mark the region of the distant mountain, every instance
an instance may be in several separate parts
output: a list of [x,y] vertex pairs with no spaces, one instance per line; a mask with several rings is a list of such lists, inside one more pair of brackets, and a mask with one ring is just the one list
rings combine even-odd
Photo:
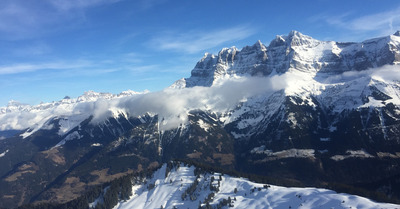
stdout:
[[234,47],[223,49],[216,55],[206,53],[192,71],[191,77],[178,80],[174,84],[160,92],[124,92],[118,95],[104,93],[88,92],[76,99],[66,98],[60,101],[33,106],[21,104],[13,101],[6,107],[0,108],[0,207],[13,207],[26,203],[42,201],[65,202],[77,197],[92,187],[128,174],[155,167],[172,159],[185,159],[233,170],[265,176],[298,185],[324,187],[347,188],[348,192],[366,191],[377,192],[395,202],[400,198],[400,33],[359,43],[345,43],[317,40],[293,30],[286,36],[277,36],[267,47],[259,41],[240,50]]

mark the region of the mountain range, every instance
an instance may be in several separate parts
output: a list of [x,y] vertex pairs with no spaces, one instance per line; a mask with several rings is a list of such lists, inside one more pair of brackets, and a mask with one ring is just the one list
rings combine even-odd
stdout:
[[66,97],[58,102],[44,103],[32,106],[12,101],[0,110],[0,207],[15,207],[26,203],[47,202],[63,203],[78,197],[92,187],[126,175],[157,167],[173,159],[184,159],[230,170],[264,176],[286,185],[326,187],[364,193],[378,200],[381,196],[392,203],[400,201],[400,32],[384,37],[367,40],[359,43],[347,43],[317,40],[293,30],[288,35],[278,36],[267,46],[259,41],[240,50],[235,47],[222,49],[217,55],[207,53],[195,66],[189,78],[183,78],[160,92],[141,92],[127,91],[117,95],[90,91],[77,98]]

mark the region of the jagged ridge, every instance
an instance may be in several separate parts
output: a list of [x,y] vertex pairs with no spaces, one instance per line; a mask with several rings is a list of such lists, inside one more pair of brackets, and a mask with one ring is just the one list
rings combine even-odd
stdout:
[[261,75],[265,76],[286,73],[291,67],[301,71],[312,72],[341,73],[354,70],[358,71],[381,66],[388,64],[397,64],[400,60],[400,37],[397,33],[387,37],[373,39],[358,43],[345,43],[330,41],[319,41],[295,31],[291,31],[287,36],[278,36],[267,47],[258,41],[252,46],[248,46],[239,51],[236,47],[226,48],[222,49],[217,55],[206,53],[204,57],[198,62],[192,71],[190,78],[182,79],[172,86],[176,87],[211,86],[219,80],[225,77],[241,76],[246,75]]

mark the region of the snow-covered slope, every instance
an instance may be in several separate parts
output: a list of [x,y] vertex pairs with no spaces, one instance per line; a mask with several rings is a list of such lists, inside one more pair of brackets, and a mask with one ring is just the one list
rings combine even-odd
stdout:
[[[290,105],[305,106],[321,109],[322,113],[332,116],[332,118],[326,118],[324,122],[329,123],[325,127],[331,130],[335,130],[338,115],[345,111],[382,108],[388,104],[392,104],[398,109],[400,106],[400,66],[394,65],[387,65],[382,67],[363,71],[351,71],[338,74],[331,74],[323,73],[319,74],[299,71],[293,68],[289,68],[287,72],[281,75],[271,76],[272,85],[279,86],[280,91],[275,91],[273,94],[269,93],[247,98],[243,100],[239,107],[226,113],[220,120],[227,124],[237,121],[236,127],[238,130],[255,129],[246,133],[246,135],[251,135],[255,132],[260,132],[257,126],[258,123],[267,128],[268,125],[261,122],[267,122],[280,111],[288,108],[288,104],[285,104],[287,98],[291,98],[287,101]],[[281,120],[287,120],[295,127],[302,124],[296,122],[302,120],[293,113],[289,113],[282,115]],[[241,138],[245,135],[240,135],[233,133],[237,138]],[[398,116],[394,113],[391,117],[397,120]],[[319,125],[316,129],[323,126]]]
[[[225,200],[228,203],[223,207],[227,209],[229,204],[232,208],[264,209],[263,208],[277,209],[280,208],[284,209],[291,208],[356,208],[360,209],[367,208],[399,208],[400,205],[382,203],[378,203],[365,198],[354,195],[344,194],[339,194],[331,190],[314,188],[291,188],[255,183],[243,178],[238,178],[220,174],[203,172],[197,176],[194,173],[195,167],[189,167],[182,164],[166,173],[167,164],[164,164],[161,168],[154,173],[152,178],[146,180],[146,183],[133,185],[133,194],[129,200],[120,202],[113,209],[148,208],[198,208],[199,206],[205,207],[209,205],[215,208]],[[187,192],[189,187],[196,188],[191,193]],[[197,186],[193,187],[194,181],[198,181]],[[210,190],[212,184],[216,189]],[[187,197],[182,196],[186,191]],[[208,201],[207,197],[212,197]]]

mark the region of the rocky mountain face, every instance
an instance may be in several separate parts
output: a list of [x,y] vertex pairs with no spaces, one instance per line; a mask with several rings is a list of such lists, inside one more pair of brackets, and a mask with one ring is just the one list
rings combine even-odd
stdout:
[[77,197],[89,188],[128,174],[155,167],[172,159],[185,159],[233,170],[265,176],[298,185],[308,185],[352,189],[346,192],[363,190],[380,193],[395,202],[400,198],[400,69],[400,33],[359,43],[344,43],[317,40],[293,30],[286,36],[277,36],[267,47],[259,41],[240,50],[234,47],[222,49],[217,55],[207,54],[197,63],[189,78],[178,80],[171,87],[160,92],[149,93],[125,92],[119,95],[90,92],[76,99],[66,98],[58,102],[40,104],[36,106],[24,105],[13,102],[0,110],[0,207],[13,207],[32,202],[46,201],[62,203]]
[[253,46],[247,46],[240,50],[235,47],[227,48],[222,49],[216,56],[208,53],[197,63],[191,73],[191,77],[177,81],[173,86],[178,87],[210,86],[227,77],[240,76],[267,76],[284,73],[294,69],[298,71],[313,73],[341,73],[349,71],[360,71],[378,67],[389,64],[398,64],[400,59],[398,34],[382,38],[371,39],[360,43],[345,43],[330,41],[322,41],[316,40],[297,31],[292,31],[286,36],[277,36],[275,40],[271,41],[268,47],[257,41]]

